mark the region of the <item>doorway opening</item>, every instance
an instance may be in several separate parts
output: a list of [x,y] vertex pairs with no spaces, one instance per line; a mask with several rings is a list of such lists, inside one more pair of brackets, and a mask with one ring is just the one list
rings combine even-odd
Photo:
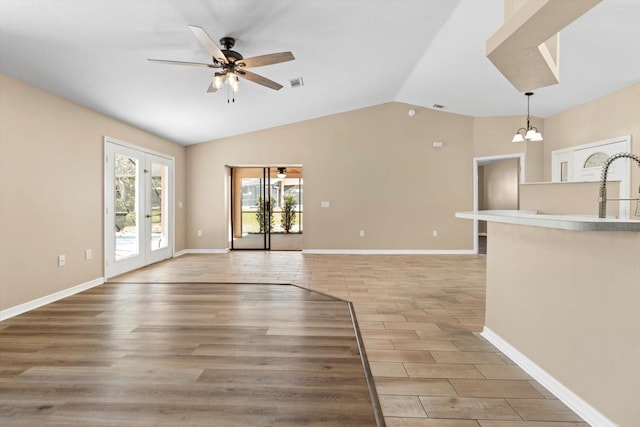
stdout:
[[298,251],[302,250],[303,225],[304,221],[303,202],[303,185],[302,166],[254,166],[250,167],[230,167],[231,185],[230,209],[231,250],[263,250]]
[[137,147],[109,138],[105,138],[105,218],[104,222],[105,268],[105,277],[108,278],[172,257],[174,252],[173,172],[174,168],[174,158],[145,151]]
[[[474,211],[483,210],[519,210],[519,184],[524,182],[524,153],[512,154],[474,158],[474,165],[473,176],[474,182],[473,205]],[[473,220],[473,230],[474,254],[487,254],[488,235],[485,221]]]

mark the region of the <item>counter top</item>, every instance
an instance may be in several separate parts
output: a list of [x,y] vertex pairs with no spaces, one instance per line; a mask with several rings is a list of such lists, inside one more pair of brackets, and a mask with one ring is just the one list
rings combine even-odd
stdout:
[[595,215],[591,216],[571,215],[554,215],[540,214],[536,211],[510,210],[487,210],[483,211],[458,212],[454,214],[458,218],[479,220],[548,228],[582,231],[619,231],[640,232],[640,220],[635,220],[611,218],[599,218]]

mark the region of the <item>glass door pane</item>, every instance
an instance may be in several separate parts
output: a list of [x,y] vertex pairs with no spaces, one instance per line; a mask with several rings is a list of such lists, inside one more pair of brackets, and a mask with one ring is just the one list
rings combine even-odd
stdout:
[[232,249],[269,249],[269,233],[274,221],[272,207],[275,200],[267,196],[266,186],[267,178],[265,168],[232,168],[233,189],[232,196],[232,222],[233,234]]
[[172,195],[170,190],[172,181],[172,163],[169,159],[147,153],[145,153],[145,210],[144,247],[147,253],[145,260],[147,264],[160,261],[172,257],[171,229],[170,224],[172,224],[170,207],[172,203]]
[[270,238],[271,246],[271,250],[302,250],[303,246],[302,242],[303,222],[303,190],[302,167],[285,167],[280,168],[270,168],[270,191],[272,196],[275,201],[274,206],[274,219],[275,224],[272,228]]
[[151,251],[159,250],[168,246],[168,231],[167,212],[168,208],[167,197],[167,188],[168,166],[163,164],[152,162],[151,169],[150,195],[151,235]]
[[139,255],[139,240],[140,236],[139,221],[139,208],[140,204],[138,186],[139,160],[120,153],[116,153],[115,158],[114,186],[115,194],[115,222],[114,226],[115,252],[115,262],[122,261],[121,260]]

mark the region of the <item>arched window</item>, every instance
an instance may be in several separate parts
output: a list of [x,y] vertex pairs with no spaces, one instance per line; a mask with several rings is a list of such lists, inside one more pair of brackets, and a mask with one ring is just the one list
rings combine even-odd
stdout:
[[596,152],[588,157],[585,161],[583,166],[584,168],[588,168],[601,167],[608,158],[609,157],[606,153],[602,152]]

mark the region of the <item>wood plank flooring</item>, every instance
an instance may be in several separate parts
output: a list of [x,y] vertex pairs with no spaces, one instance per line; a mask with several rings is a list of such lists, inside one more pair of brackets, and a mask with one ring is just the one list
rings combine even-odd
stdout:
[[[121,276],[116,280],[132,282],[206,282],[293,283],[352,301],[354,306],[387,426],[500,427],[587,427],[583,421],[479,335],[484,323],[485,261],[481,256],[397,256],[313,255],[296,252],[236,252],[216,255],[187,255]],[[90,386],[92,372],[99,372],[110,359],[128,348],[109,349],[104,343],[108,336],[125,330],[148,310],[174,329],[172,336],[179,337],[189,319],[198,314],[185,311],[176,312],[148,301],[154,287],[140,285],[141,296],[137,299],[112,294],[113,303],[129,314],[105,320],[104,339],[76,343],[77,348],[87,344],[87,351],[93,354],[90,366],[73,368],[83,371],[76,373],[87,383],[83,389],[65,391],[80,396],[97,396],[101,393],[126,393],[114,385],[105,391]],[[186,381],[197,374],[201,387],[211,386],[209,375],[235,379],[238,371],[234,361],[228,359],[217,372],[197,372],[195,367],[181,360],[171,360],[184,365]],[[250,398],[239,398],[241,403],[228,403],[235,408],[246,405],[243,413],[228,413],[221,425],[268,425],[255,421]],[[180,396],[178,390],[168,390],[168,394],[179,400],[194,401],[191,424],[206,423],[206,412],[195,391]],[[221,347],[203,345],[193,357],[214,357],[228,350],[234,343],[231,333],[220,343]],[[318,407],[298,425],[312,424],[316,418],[359,399],[344,396],[347,401]],[[115,413],[124,418],[132,414],[148,415],[153,409],[146,412],[134,405],[125,410],[107,406],[102,409],[103,414]],[[155,329],[139,330],[140,337],[150,341],[147,346],[149,354],[163,350],[152,340]],[[33,348],[28,331],[10,352],[26,352]],[[17,359],[15,364],[2,364],[4,378],[18,372],[22,366]],[[301,337],[320,333],[324,326],[312,326],[314,332],[298,328],[294,333]],[[170,364],[154,374],[160,379],[174,374]],[[86,316],[96,316],[96,307],[78,305],[77,310],[86,310]],[[262,357],[267,361],[278,349],[268,345]],[[55,324],[41,331],[56,340]],[[270,391],[279,397],[280,384],[274,379]],[[142,393],[151,406],[155,404],[154,392]],[[180,340],[169,342],[174,347],[171,351],[180,350]],[[131,360],[125,358],[121,365],[132,370]],[[220,409],[226,405],[228,396],[221,396]],[[191,299],[197,306],[205,295]],[[334,425],[354,425],[336,419]],[[248,323],[247,328],[260,328],[260,324]],[[43,404],[43,411],[51,411],[50,403]],[[274,326],[273,331],[284,333],[280,326]],[[57,391],[48,394],[54,403]],[[134,378],[145,372],[129,372]],[[239,319],[248,313],[236,312]],[[25,404],[22,411],[34,410]],[[169,293],[174,285],[164,285]],[[240,373],[249,372],[251,368],[242,368]],[[230,308],[236,301],[226,301]],[[298,405],[306,406],[302,398]]]
[[0,416],[2,426],[68,425],[177,426],[259,426],[340,425],[369,426],[377,424],[348,303],[328,296],[289,285],[182,283],[161,284],[109,283],[4,322],[0,331]]

